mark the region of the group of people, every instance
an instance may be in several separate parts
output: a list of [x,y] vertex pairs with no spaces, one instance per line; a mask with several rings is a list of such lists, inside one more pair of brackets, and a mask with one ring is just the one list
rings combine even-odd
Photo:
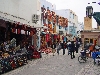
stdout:
[[75,58],[74,52],[76,51],[77,54],[78,52],[78,48],[80,47],[80,43],[78,42],[70,41],[70,40],[66,43],[64,40],[62,44],[61,41],[56,43],[54,42],[51,47],[52,49],[53,55],[53,57],[56,49],[59,56],[59,52],[62,48],[63,52],[63,55],[65,55],[65,51],[67,48],[68,52],[68,56],[70,54],[71,55],[71,59]]

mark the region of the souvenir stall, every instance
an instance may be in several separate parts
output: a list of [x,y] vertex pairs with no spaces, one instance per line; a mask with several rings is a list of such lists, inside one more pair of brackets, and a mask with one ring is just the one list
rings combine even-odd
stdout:
[[45,37],[46,39],[45,35],[46,36],[45,32],[41,32],[41,48],[44,48],[46,45]]
[[57,38],[57,42],[60,42],[60,35],[58,33]]
[[41,34],[41,48],[42,52],[47,52],[45,53],[49,54],[47,53],[51,51],[48,51],[48,47],[52,46],[51,45],[51,38],[52,24],[52,14],[50,10],[43,7],[41,7],[41,13],[42,11],[41,18],[42,24],[47,27],[48,27],[48,29],[44,29],[44,30]]
[[[27,60],[30,58],[40,58],[40,56],[39,52],[35,49],[34,50],[34,46],[30,44],[32,44],[32,37],[35,33],[36,35],[36,29],[26,25],[22,25],[18,22],[19,23],[12,23],[7,21],[3,21],[3,23],[0,21],[0,33],[2,33],[2,35],[0,37],[0,43],[1,41],[0,46],[1,46],[0,49],[0,72],[1,74],[17,68],[18,67],[22,66],[23,65],[27,64]],[[2,28],[1,26],[3,24],[3,26],[5,23],[5,27]]]

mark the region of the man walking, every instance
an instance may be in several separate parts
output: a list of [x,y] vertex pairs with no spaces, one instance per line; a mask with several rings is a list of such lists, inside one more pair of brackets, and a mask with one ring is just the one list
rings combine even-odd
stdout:
[[70,48],[71,50],[70,43],[71,45],[70,39],[67,44],[68,48],[68,56],[70,53]]
[[79,45],[77,41],[76,43],[76,49],[75,47],[76,53],[78,53]]
[[71,49],[70,48],[71,59],[75,58],[74,52],[75,50],[75,45],[73,40],[70,45]]
[[63,42],[62,45],[63,52],[63,56],[65,53],[66,45],[64,40]]

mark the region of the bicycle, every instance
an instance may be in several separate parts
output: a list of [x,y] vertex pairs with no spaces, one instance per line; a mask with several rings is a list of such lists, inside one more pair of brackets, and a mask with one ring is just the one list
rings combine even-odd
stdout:
[[85,48],[83,51],[82,49],[81,53],[80,51],[81,55],[79,55],[78,59],[79,63],[85,63],[86,62],[88,58],[86,54],[87,52]]

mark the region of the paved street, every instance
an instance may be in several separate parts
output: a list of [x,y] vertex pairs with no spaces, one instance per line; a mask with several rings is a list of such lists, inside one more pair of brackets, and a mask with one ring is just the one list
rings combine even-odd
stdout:
[[29,64],[17,69],[3,75],[100,75],[100,66],[94,65],[93,66],[93,62],[92,58],[89,58],[87,62],[86,63],[82,63],[80,64],[77,60],[77,56],[78,58],[79,54],[75,54],[76,58],[72,59],[70,59],[70,55],[67,55],[67,49],[66,51],[66,55],[62,55],[62,50],[60,51],[60,55],[55,54],[55,56],[52,56],[52,54],[46,55],[47,54],[43,54],[43,58],[34,60],[29,62]]

